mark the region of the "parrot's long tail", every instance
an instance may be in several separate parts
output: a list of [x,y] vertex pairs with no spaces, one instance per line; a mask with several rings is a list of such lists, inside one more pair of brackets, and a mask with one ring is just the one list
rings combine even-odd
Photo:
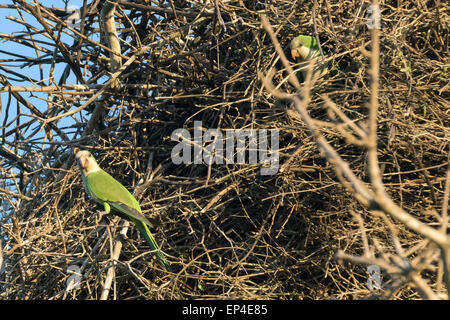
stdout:
[[136,222],[136,225],[139,230],[144,237],[147,242],[155,255],[158,261],[165,270],[170,272],[171,270],[169,262],[166,259],[163,253],[162,253],[153,236],[149,230],[147,225],[144,223],[140,222]]

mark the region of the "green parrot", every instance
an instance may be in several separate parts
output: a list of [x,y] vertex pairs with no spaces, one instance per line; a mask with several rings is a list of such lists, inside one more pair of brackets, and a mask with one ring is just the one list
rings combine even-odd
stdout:
[[[294,60],[307,61],[320,57],[320,53],[318,45],[315,37],[303,35],[300,35],[292,39],[290,43],[291,55]],[[318,66],[314,68],[313,75],[318,77],[318,79],[322,78],[328,74],[328,69],[327,64],[320,61],[322,59],[318,59],[317,62]],[[307,69],[306,67],[301,71],[302,73],[303,80],[305,80],[307,75]]]
[[109,174],[100,168],[95,159],[89,151],[81,150],[78,148],[74,148],[74,152],[81,175],[85,189],[91,198],[104,207],[105,213],[113,213],[134,223],[145,239],[154,253],[158,261],[166,271],[170,271],[170,267],[168,262],[159,248],[153,236],[150,232],[148,227],[153,225],[142,213],[139,203],[133,196],[121,183],[116,180]]

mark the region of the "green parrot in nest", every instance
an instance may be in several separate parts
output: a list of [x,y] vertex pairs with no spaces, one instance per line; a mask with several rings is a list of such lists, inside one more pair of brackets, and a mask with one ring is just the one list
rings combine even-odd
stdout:
[[106,172],[100,168],[95,159],[89,151],[81,150],[78,148],[74,148],[74,152],[84,185],[86,191],[93,200],[104,207],[106,214],[111,212],[134,223],[137,228],[145,239],[154,253],[158,261],[166,271],[170,271],[170,266],[163,253],[162,253],[149,229],[153,224],[143,215],[139,204],[132,194],[119,182]]
[[[300,35],[291,40],[290,45],[291,55],[294,60],[307,62],[311,60],[316,59],[316,64],[313,70],[313,78],[316,77],[320,79],[326,76],[329,72],[327,64],[321,61],[319,48],[316,39],[312,36]],[[303,80],[306,80],[307,72],[307,67],[302,68],[301,73]]]

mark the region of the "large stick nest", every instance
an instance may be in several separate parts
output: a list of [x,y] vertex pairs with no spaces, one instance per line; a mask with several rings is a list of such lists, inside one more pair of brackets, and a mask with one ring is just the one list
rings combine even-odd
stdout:
[[[190,298],[297,299],[363,298],[374,295],[367,287],[366,266],[334,260],[337,249],[356,255],[364,254],[363,232],[377,257],[395,256],[397,239],[410,259],[423,255],[429,258],[419,271],[433,289],[440,290],[434,248],[425,240],[385,216],[372,216],[340,182],[331,164],[322,156],[302,122],[284,101],[277,101],[263,86],[257,73],[277,69],[273,82],[283,91],[295,93],[266,32],[261,26],[260,14],[266,14],[287,54],[290,40],[299,34],[314,35],[313,1],[216,1],[185,1],[119,1],[115,19],[124,63],[142,46],[150,46],[119,77],[121,86],[108,89],[83,111],[46,124],[38,132],[43,120],[79,107],[102,86],[81,90],[50,91],[40,115],[22,103],[17,104],[19,120],[11,125],[13,107],[4,103],[1,154],[3,187],[0,191],[5,211],[0,224],[4,267],[0,275],[0,297],[7,299],[98,299],[101,294],[115,241],[124,241],[116,267],[112,295],[117,298],[180,299]],[[443,201],[449,145],[448,62],[448,33],[445,7],[433,1],[414,3],[393,1],[383,5],[380,63],[379,157],[387,189],[395,202],[427,224],[438,225]],[[360,50],[370,48],[371,38],[361,1],[318,1],[314,22],[324,53],[339,66],[337,71],[314,87],[309,111],[316,120],[323,121],[322,132],[359,177],[368,181],[366,149],[350,144],[334,124],[334,114],[324,106],[320,95],[326,94],[354,121],[363,126],[368,114],[369,89],[368,58]],[[25,76],[19,67],[52,66],[59,70],[54,83],[49,84],[46,73],[35,86],[56,86],[60,77],[70,85],[76,77],[60,75],[68,63],[64,45],[87,85],[104,84],[109,78],[109,52],[97,44],[103,27],[99,22],[101,7],[92,7],[80,31],[88,38],[78,37],[58,18],[41,9],[41,15],[59,40],[57,44],[45,29],[25,28],[31,12],[24,1],[13,1],[23,18],[17,26],[22,35],[0,35],[3,40],[33,47],[42,55],[12,66],[2,61],[3,85],[14,85]],[[185,127],[192,135],[195,121],[202,121],[202,128],[235,129],[279,129],[280,169],[275,175],[260,175],[261,164],[173,164],[170,151],[178,142],[170,140],[173,130]],[[108,218],[99,221],[98,208],[86,194],[72,155],[74,145],[92,151],[101,167],[135,193],[145,214],[162,222],[152,232],[175,270],[172,275],[161,270],[136,228],[131,227],[125,239],[119,237],[123,220]],[[400,298],[419,298],[406,276],[401,286],[385,273],[383,280],[392,290],[383,297]],[[71,265],[82,267],[81,288],[65,293]],[[97,108],[102,108],[90,133],[87,124]],[[29,94],[19,93],[26,100]]]

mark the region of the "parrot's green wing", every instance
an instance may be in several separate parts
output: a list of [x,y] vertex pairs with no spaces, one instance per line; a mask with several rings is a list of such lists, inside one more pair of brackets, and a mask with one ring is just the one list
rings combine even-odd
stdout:
[[161,265],[167,270],[169,271],[169,264],[160,250],[157,244],[147,226],[152,226],[153,225],[142,213],[138,202],[128,190],[119,182],[106,172],[100,169],[89,173],[86,177],[86,187],[91,197],[97,202],[106,207],[105,203],[111,207],[116,214],[133,222],[144,237],[156,256]]
[[95,201],[103,205],[105,202],[111,206],[118,213],[128,219],[133,218],[152,226],[152,223],[141,213],[141,209],[138,202],[124,186],[103,170],[90,172],[86,177],[86,182],[89,193],[93,197]]

